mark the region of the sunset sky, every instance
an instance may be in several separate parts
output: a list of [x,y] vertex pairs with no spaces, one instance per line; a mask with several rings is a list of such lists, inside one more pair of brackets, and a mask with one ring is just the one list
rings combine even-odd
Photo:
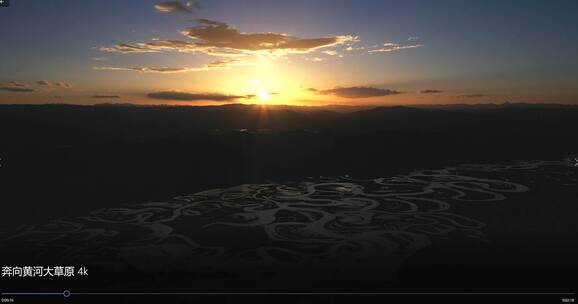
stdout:
[[177,2],[118,0],[85,1],[75,0],[12,0],[9,7],[0,7],[0,103],[70,103],[83,104],[106,103],[171,104],[196,105],[238,103],[282,104],[316,106],[331,104],[363,105],[444,104],[458,103],[527,102],[578,103],[578,1],[441,1],[329,0],[206,0]]

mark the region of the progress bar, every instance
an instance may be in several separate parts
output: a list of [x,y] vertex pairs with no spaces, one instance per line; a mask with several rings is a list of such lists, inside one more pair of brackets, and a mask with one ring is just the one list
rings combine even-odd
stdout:
[[168,296],[179,296],[220,295],[235,295],[239,296],[264,295],[280,295],[284,296],[297,295],[361,295],[371,295],[394,296],[398,295],[417,296],[471,295],[504,296],[529,295],[548,295],[571,296],[576,296],[575,292],[415,292],[411,293],[407,292],[361,292],[357,293],[353,292],[77,292],[73,293],[68,290],[60,292],[1,292],[0,295],[5,296],[62,296],[67,298],[73,295],[76,296]]
[[71,292],[69,290],[65,290],[61,292],[1,292],[0,295],[5,296],[62,296],[66,298],[70,297],[71,296]]

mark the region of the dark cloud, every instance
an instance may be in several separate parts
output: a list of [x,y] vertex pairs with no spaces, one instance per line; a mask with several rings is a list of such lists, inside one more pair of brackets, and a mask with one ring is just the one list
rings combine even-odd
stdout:
[[71,85],[65,82],[59,81],[53,82],[42,80],[38,80],[40,81],[35,81],[34,84],[42,86],[56,87],[63,88],[70,88],[71,86]]
[[240,96],[236,95],[228,95],[216,93],[192,93],[173,91],[165,91],[152,93],[147,94],[147,97],[153,99],[167,100],[182,101],[204,101],[227,102],[233,102],[239,99],[251,98],[255,96],[253,95]]
[[70,88],[73,86],[70,84],[65,82],[59,81],[55,82],[52,82],[53,86],[64,88]]
[[196,71],[202,71],[206,69],[198,68],[174,67],[93,67],[94,70],[109,71],[133,71],[145,73],[178,73]]
[[444,92],[442,90],[428,89],[427,90],[423,90],[419,92],[422,94],[433,94],[440,93]]
[[460,95],[457,97],[464,98],[479,98],[488,97],[491,95],[481,94],[463,94],[465,95]]
[[29,84],[15,81],[9,81],[11,82],[4,83],[0,83],[0,91],[15,92],[23,93],[30,92],[35,92],[36,90],[35,89],[30,87]]
[[189,52],[198,52],[205,49],[195,43],[178,40],[157,40],[149,43],[141,43],[131,44],[123,43],[115,45],[111,47],[101,47],[100,50],[105,52],[118,53],[128,54],[135,53],[135,54],[142,53],[156,53],[164,51]]
[[5,83],[0,83],[0,90],[4,91],[15,92],[34,92],[38,91],[32,86],[38,86],[47,87],[54,88],[52,87],[61,88],[70,88],[71,86],[70,84],[60,81],[56,82],[52,82],[43,80],[31,82],[24,82],[12,81]]
[[206,67],[211,69],[221,68],[225,68],[230,66],[234,64],[239,62],[239,60],[232,59],[230,60],[220,60],[214,61],[209,63]]
[[130,44],[122,43],[120,44],[115,45],[112,47],[101,47],[100,50],[106,52],[111,52],[127,54],[132,53],[154,53],[160,51],[156,49],[148,47],[147,44]]
[[8,86],[17,87],[23,87],[27,86],[27,84],[16,81],[11,81],[7,83]]
[[133,54],[152,53],[167,52],[167,51],[191,53],[200,52],[215,56],[230,57],[247,55],[242,52],[231,50],[215,48],[204,46],[197,43],[178,40],[155,40],[154,42],[129,44],[125,43],[115,45],[111,47],[101,47],[100,50],[106,52],[112,53]]
[[1,91],[16,92],[35,92],[36,90],[32,88],[26,87],[8,86],[6,86],[0,85],[0,89]]
[[344,98],[367,98],[384,96],[400,94],[400,92],[394,90],[369,87],[337,87],[337,88],[326,90],[319,90],[312,88],[308,89],[308,91],[313,92],[317,94],[324,95],[333,95]]
[[120,96],[116,95],[95,95],[90,98],[101,99],[113,99],[120,98]]
[[157,11],[161,12],[170,13],[174,12],[181,13],[191,13],[201,8],[197,0],[193,0],[191,1],[184,2],[178,1],[173,1],[165,2],[158,4],[154,6]]
[[199,67],[93,67],[94,70],[122,71],[133,71],[145,73],[175,73],[192,72],[196,72],[214,70],[220,70],[225,69],[239,62],[240,61],[232,59],[230,60],[220,60],[211,62],[203,66]]

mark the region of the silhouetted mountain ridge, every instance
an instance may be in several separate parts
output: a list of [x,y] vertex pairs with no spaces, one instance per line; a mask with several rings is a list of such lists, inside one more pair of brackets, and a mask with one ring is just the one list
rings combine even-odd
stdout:
[[122,141],[151,138],[162,138],[192,134],[246,130],[250,131],[265,130],[272,132],[303,130],[344,134],[359,134],[383,131],[410,132],[468,132],[477,133],[516,132],[521,130],[552,131],[575,128],[578,123],[578,107],[555,105],[507,105],[491,108],[460,110],[427,109],[401,106],[379,107],[348,113],[336,113],[322,108],[304,111],[299,107],[284,107],[249,105],[233,105],[200,107],[166,106],[131,106],[127,105],[105,106],[60,105],[0,105],[0,126],[5,133],[5,139],[17,140],[64,141],[99,142],[103,140],[118,140]]

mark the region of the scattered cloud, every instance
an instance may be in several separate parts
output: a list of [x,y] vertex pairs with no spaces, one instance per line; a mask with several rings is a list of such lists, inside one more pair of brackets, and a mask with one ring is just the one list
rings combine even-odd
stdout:
[[350,52],[355,51],[365,50],[366,48],[362,46],[358,47],[352,46],[351,45],[346,48],[345,49],[345,50]]
[[433,94],[440,93],[444,92],[442,90],[428,89],[427,90],[423,90],[419,92],[422,94]]
[[93,67],[94,70],[107,71],[132,71],[146,73],[176,73],[193,72],[197,72],[213,70],[220,70],[225,69],[233,65],[239,61],[237,60],[219,60],[208,63],[204,66],[198,67]]
[[23,87],[27,86],[27,84],[16,81],[11,81],[4,85],[15,87]]
[[203,68],[198,68],[176,67],[93,67],[94,70],[105,71],[132,71],[146,73],[180,73],[185,72],[204,71],[207,69]]
[[37,91],[33,88],[28,87],[24,86],[15,86],[9,84],[9,83],[7,84],[0,84],[0,91],[16,92],[23,93],[30,92],[34,92]]
[[409,41],[419,40],[420,38],[416,36],[410,36],[406,39]]
[[371,53],[392,52],[401,51],[399,50],[418,48],[422,47],[424,46],[420,44],[406,45],[401,45],[396,43],[392,43],[388,42],[389,43],[382,44],[384,45],[380,48],[368,51]]
[[321,95],[333,95],[344,98],[367,98],[384,96],[400,94],[401,92],[393,90],[388,89],[384,89],[369,87],[335,87],[337,88],[326,90],[319,90],[312,87],[306,90]]
[[116,99],[121,97],[117,95],[94,95],[92,96],[91,97],[91,98],[100,99]]
[[108,59],[104,57],[92,57],[91,60],[96,61],[105,61]]
[[111,47],[101,47],[99,50],[101,51],[115,53],[121,53],[125,54],[136,53],[152,53],[159,52],[159,50],[153,48],[149,48],[146,44],[138,43],[140,44],[132,44],[120,43],[122,44],[118,44]]
[[238,57],[248,55],[242,52],[228,49],[207,47],[196,43],[178,40],[155,40],[154,42],[129,44],[125,43],[115,45],[111,47],[103,47],[99,48],[100,51],[112,53],[132,54],[153,53],[167,52],[169,51],[185,53],[194,53],[199,52],[214,56],[225,57]]
[[214,68],[212,69],[219,68],[226,68],[232,65],[238,64],[241,62],[238,60],[232,59],[230,60],[219,60],[210,62],[207,66],[209,68]]
[[186,2],[177,1],[173,1],[165,2],[158,4],[154,6],[157,11],[167,13],[174,13],[172,12],[181,13],[192,13],[200,8],[198,1],[194,0]]
[[55,82],[48,81],[42,80],[31,82],[24,82],[12,81],[5,83],[0,83],[0,90],[4,91],[13,92],[34,92],[38,91],[34,86],[48,87],[53,88],[69,88],[72,86],[69,84],[61,81]]
[[328,50],[323,52],[325,54],[326,54],[330,56],[336,56],[340,54],[337,51],[333,50]]
[[247,95],[243,96],[237,95],[229,95],[217,93],[192,93],[173,91],[163,91],[161,92],[149,93],[146,97],[153,99],[167,100],[182,101],[204,101],[227,102],[234,102],[240,99],[251,98],[255,95]]
[[64,88],[70,88],[73,86],[70,84],[65,82],[59,81],[55,82],[50,83],[54,86]]

